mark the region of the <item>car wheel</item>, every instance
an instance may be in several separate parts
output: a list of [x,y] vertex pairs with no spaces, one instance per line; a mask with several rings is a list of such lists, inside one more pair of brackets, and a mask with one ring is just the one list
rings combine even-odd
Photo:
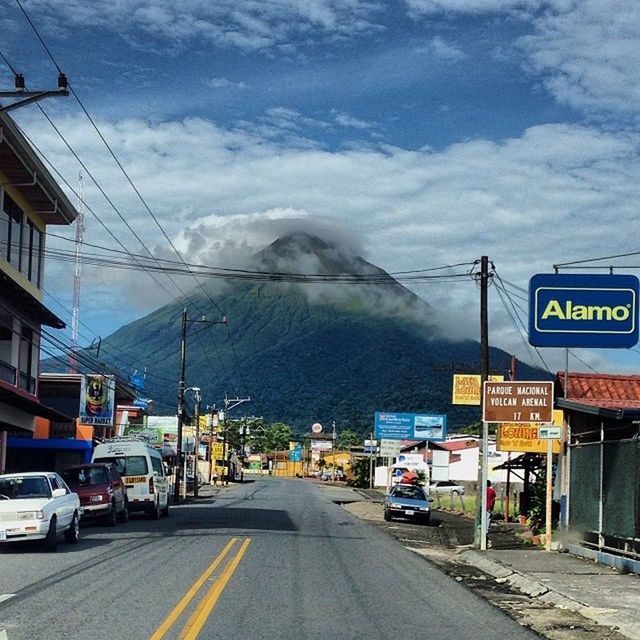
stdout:
[[105,517],[105,521],[106,525],[112,527],[116,526],[117,522],[117,517],[116,504],[114,500],[111,504],[111,509],[109,513]]
[[65,533],[65,540],[67,543],[74,544],[78,543],[80,538],[79,521],[77,512],[74,513],[69,529]]
[[459,491],[457,490],[453,490],[452,493],[453,496],[459,496]]
[[128,503],[127,501],[124,501],[122,509],[118,515],[120,522],[124,523],[128,522],[129,518]]
[[151,510],[150,515],[152,519],[157,520],[160,518],[160,511],[159,502],[155,502],[153,509]]
[[55,515],[51,518],[48,531],[44,542],[45,546],[48,550],[52,552],[56,552],[58,547],[57,520]]
[[384,514],[384,520],[388,522],[392,521],[392,517],[388,510],[385,509]]

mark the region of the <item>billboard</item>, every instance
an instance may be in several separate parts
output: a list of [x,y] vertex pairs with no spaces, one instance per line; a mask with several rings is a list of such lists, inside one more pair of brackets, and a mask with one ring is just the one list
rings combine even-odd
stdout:
[[99,426],[114,426],[115,382],[114,376],[108,376],[97,374],[88,374],[81,377],[81,390],[79,414],[79,421],[83,424]]
[[[480,406],[481,402],[481,375],[475,374],[453,374],[453,381],[452,404],[457,405],[467,405]],[[493,381],[504,381],[504,375],[489,375],[488,380]]]
[[[503,423],[498,425],[496,447],[498,451],[509,452],[542,453],[546,453],[547,449],[547,441],[540,437],[540,430],[549,426],[538,423]],[[562,410],[553,410],[553,426],[562,428],[564,418]],[[553,441],[552,448],[553,453],[559,453],[561,441],[558,439]]]
[[446,440],[446,415],[434,414],[422,414],[375,412],[375,435],[377,439],[402,440]]
[[629,348],[638,343],[638,277],[630,275],[577,274],[537,274],[531,278],[529,290],[529,341],[533,346],[550,347]]

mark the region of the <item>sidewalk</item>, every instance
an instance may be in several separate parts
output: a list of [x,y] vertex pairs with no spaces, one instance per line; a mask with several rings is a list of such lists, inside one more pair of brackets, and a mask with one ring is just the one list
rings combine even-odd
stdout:
[[[386,529],[413,551],[430,560],[455,577],[458,572],[453,567],[459,567],[459,573],[468,575],[470,569],[494,579],[494,587],[506,587],[529,598],[536,606],[554,608],[558,611],[573,612],[602,627],[602,633],[597,638],[627,638],[635,640],[640,639],[640,575],[624,574],[614,569],[565,552],[547,552],[542,548],[534,546],[521,535],[527,529],[523,525],[500,522],[492,523],[489,537],[493,547],[483,552],[472,548],[475,526],[474,519],[460,513],[433,509],[432,520],[438,527],[425,527],[422,535],[418,527],[394,522],[392,528],[382,520],[381,506],[382,494],[371,490],[357,490],[358,495],[368,498],[369,507],[356,504],[350,511]],[[586,636],[576,628],[575,634],[569,637],[581,638]],[[441,535],[435,535],[427,529],[436,529]]]

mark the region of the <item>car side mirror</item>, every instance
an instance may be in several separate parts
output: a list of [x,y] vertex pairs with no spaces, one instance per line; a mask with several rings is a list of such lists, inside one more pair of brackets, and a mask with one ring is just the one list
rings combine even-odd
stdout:
[[52,491],[52,497],[55,498],[63,497],[63,496],[67,495],[66,489],[62,488],[57,488]]

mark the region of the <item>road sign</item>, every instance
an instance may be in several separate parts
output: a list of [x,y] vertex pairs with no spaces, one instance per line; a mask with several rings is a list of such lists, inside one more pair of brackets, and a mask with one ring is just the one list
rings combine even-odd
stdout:
[[434,440],[441,441],[446,439],[446,416],[437,414],[419,414],[375,412],[375,437],[393,440]]
[[555,439],[560,439],[562,435],[562,427],[552,426],[548,426],[544,427],[539,427],[539,438],[544,440]]
[[302,459],[302,449],[298,447],[289,450],[289,460],[293,462],[300,462]]
[[537,274],[530,279],[529,341],[533,346],[555,347],[629,348],[638,343],[638,302],[639,282],[637,277],[632,275],[578,274]]
[[485,381],[484,386],[483,421],[500,423],[509,422],[532,423],[530,422],[551,423],[553,419],[553,382],[524,381],[520,382],[497,382]]
[[380,442],[380,456],[388,458],[395,458],[399,455],[400,451],[400,441],[396,440],[386,439],[382,439]]

